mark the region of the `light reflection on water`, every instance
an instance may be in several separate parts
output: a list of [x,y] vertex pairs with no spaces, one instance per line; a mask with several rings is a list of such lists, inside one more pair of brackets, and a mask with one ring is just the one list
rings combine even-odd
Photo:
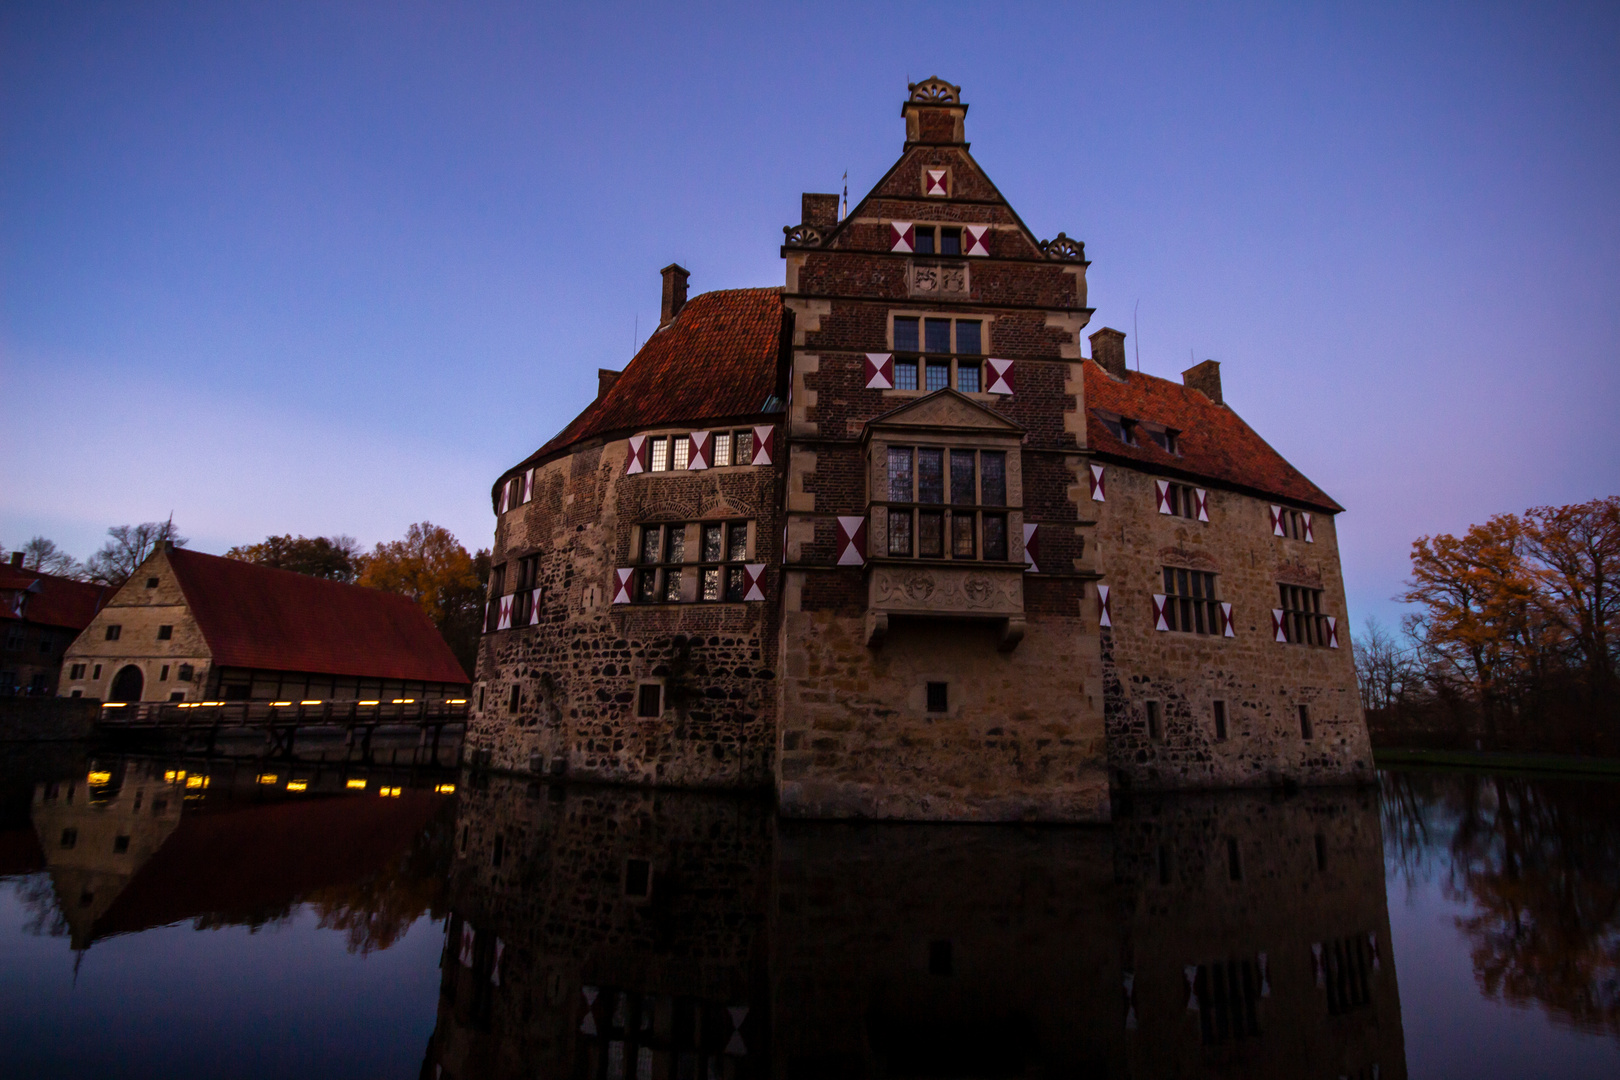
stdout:
[[783,822],[756,800],[414,772],[268,768],[128,758],[99,760],[0,783],[0,1075],[40,1075],[80,1069],[111,1076],[571,1076],[575,1077],[1130,1076],[1371,1076],[1620,1075],[1619,821],[1615,786],[1411,772],[1383,774],[1382,789],[1139,797],[1119,803],[1111,827],[1068,828]]

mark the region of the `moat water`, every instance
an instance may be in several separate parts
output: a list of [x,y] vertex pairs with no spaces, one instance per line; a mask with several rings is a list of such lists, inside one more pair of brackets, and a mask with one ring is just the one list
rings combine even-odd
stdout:
[[1108,827],[1070,828],[783,822],[757,801],[683,793],[653,793],[420,769],[49,753],[0,761],[0,1077],[578,1077],[582,1078],[1059,1077],[1620,1077],[1620,785],[1457,772],[1384,771],[1377,789],[1129,798]]

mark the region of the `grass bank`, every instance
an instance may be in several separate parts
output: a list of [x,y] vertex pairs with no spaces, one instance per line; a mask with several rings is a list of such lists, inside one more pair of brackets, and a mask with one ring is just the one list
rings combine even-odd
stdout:
[[1497,772],[1506,771],[1568,777],[1578,775],[1600,778],[1620,779],[1620,759],[1547,754],[1457,750],[1440,750],[1389,748],[1376,748],[1373,761],[1380,767],[1408,767],[1412,766],[1465,769]]

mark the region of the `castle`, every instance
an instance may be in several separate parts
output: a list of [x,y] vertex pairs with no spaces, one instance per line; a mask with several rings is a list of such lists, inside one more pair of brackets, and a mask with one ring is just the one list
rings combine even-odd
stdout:
[[1223,400],[1218,363],[1202,362],[1175,383],[1127,369],[1123,333],[1102,327],[1081,340],[1089,319],[1085,246],[1063,234],[1039,241],[968,153],[959,88],[933,78],[910,87],[901,158],[844,218],[835,195],[804,194],[802,222],[784,229],[785,285],[687,295],[687,270],[665,268],[660,326],[622,372],[601,371],[597,397],[563,431],[498,479],[490,599],[468,732],[474,761],[501,769],[653,786],[770,789],[785,816],[983,821],[1103,821],[1121,791],[1370,781],[1371,750],[1357,697],[1334,521],[1342,508],[1267,445]]

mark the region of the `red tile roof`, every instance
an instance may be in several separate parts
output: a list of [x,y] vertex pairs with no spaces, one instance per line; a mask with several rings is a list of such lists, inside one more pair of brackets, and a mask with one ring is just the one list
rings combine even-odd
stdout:
[[[1336,514],[1344,509],[1284,459],[1228,407],[1215,404],[1202,393],[1168,380],[1133,371],[1124,382],[1113,377],[1091,360],[1084,365],[1088,447],[1099,456],[1157,467],[1157,471],[1200,478]],[[1109,432],[1095,413],[1098,408],[1132,419],[1162,424],[1179,432],[1179,455],[1170,454],[1144,437],[1137,446],[1126,445]]]
[[366,879],[378,874],[409,845],[443,804],[444,797],[411,790],[398,798],[343,796],[201,812],[188,810],[157,852],[144,863],[92,929],[93,940],[208,915],[228,921],[251,922],[299,900],[312,891]]
[[217,666],[463,684],[470,681],[437,629],[417,605],[405,597],[176,547],[166,555]]
[[716,290],[690,298],[671,323],[652,335],[604,396],[593,402],[558,434],[516,468],[525,467],[587,438],[669,424],[706,422],[757,416],[778,387],[785,314],[779,288]]
[[[38,582],[38,591],[27,594],[22,617],[25,622],[82,630],[108,601],[116,590],[110,586],[89,584],[71,579],[5,565],[0,567],[0,592],[8,592],[7,601],[12,599],[11,591],[25,592]],[[0,619],[16,619],[12,602],[0,603]]]

